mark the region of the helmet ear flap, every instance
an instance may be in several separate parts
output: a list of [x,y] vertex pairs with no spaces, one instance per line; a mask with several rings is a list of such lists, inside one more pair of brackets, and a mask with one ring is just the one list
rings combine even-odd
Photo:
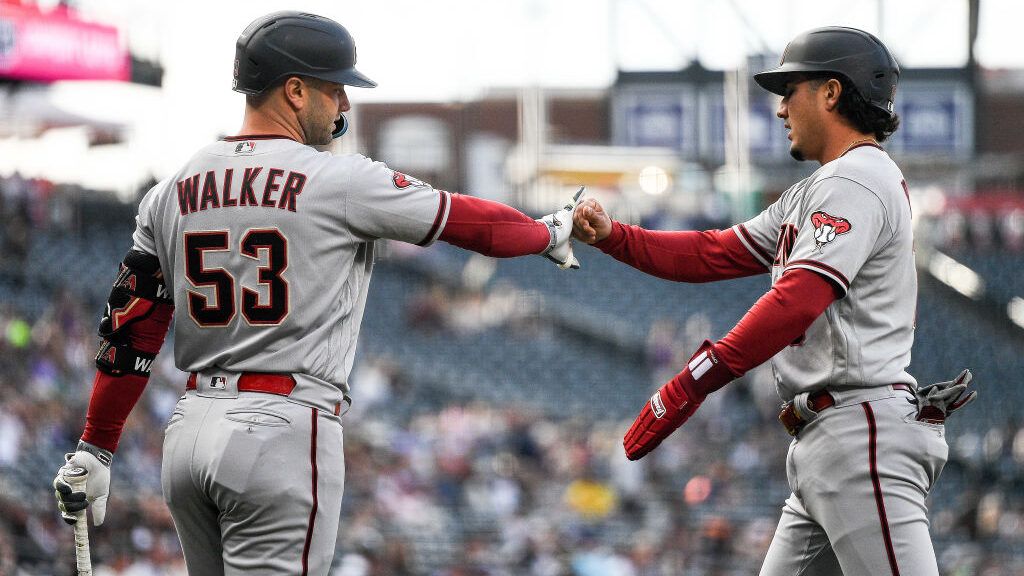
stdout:
[[335,139],[339,138],[347,132],[349,125],[347,118],[343,113],[340,118],[335,122],[335,128],[332,134],[332,138]]

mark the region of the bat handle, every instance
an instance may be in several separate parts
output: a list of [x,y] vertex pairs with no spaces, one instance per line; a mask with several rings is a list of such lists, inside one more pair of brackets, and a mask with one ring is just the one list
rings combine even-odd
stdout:
[[567,203],[563,208],[567,210],[572,210],[576,206],[579,201],[579,199],[585,190],[585,186],[580,186],[579,190],[573,196],[571,201]]
[[[92,576],[92,570],[88,526],[86,509],[78,512],[74,528],[76,567],[79,576]],[[85,492],[87,487],[88,471],[81,467],[74,467],[64,471],[64,477],[74,492]]]

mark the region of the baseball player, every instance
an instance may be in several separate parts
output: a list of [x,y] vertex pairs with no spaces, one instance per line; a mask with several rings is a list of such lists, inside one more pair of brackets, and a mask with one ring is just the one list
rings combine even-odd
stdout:
[[132,247],[120,267],[99,331],[103,340],[96,358],[97,372],[81,441],[65,465],[84,467],[90,472],[86,492],[74,492],[60,470],[54,483],[60,510],[69,522],[90,503],[94,525],[104,522],[111,466],[125,420],[142,393],[173,316],[176,366],[189,374],[185,391],[166,427],[161,482],[191,574],[327,574],[338,534],[344,472],[341,417],[349,404],[348,383],[378,239],[385,238],[426,246],[437,239],[496,258],[542,253],[563,268],[578,267],[571,248],[571,206],[537,221],[503,204],[438,190],[415,178],[359,155],[338,156],[316,150],[344,132],[349,102],[345,86],[374,87],[375,83],[356,69],[356,47],[347,29],[328,18],[287,10],[252,21],[237,40],[233,88],[247,96],[241,133],[200,149],[177,173],[153,187],[140,203]]
[[914,263],[910,200],[902,174],[880,144],[899,127],[892,105],[899,74],[897,63],[877,37],[853,28],[827,27],[802,33],[787,46],[779,67],[753,76],[760,86],[783,97],[777,112],[788,130],[792,157],[819,162],[822,167],[790,188],[761,214],[726,231],[650,231],[612,221],[596,200],[586,200],[574,212],[574,235],[608,254],[647,273],[675,281],[704,282],[771,273],[772,287],[720,341],[705,341],[682,370],[651,397],[623,439],[630,460],[643,458],[695,412],[706,396],[770,358],[779,393],[786,402],[779,418],[794,437],[786,460],[791,492],[760,574],[767,576],[820,575],[870,576],[939,574],[928,530],[925,499],[948,457],[943,424],[946,417],[976,397],[967,387],[971,374],[965,370],[956,380],[919,389],[907,371],[913,338],[917,283]]

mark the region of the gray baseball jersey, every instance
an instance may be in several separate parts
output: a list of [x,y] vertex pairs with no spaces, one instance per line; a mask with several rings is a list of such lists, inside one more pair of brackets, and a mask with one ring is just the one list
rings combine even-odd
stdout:
[[[177,528],[190,574],[327,574],[338,532],[344,478],[343,435],[340,414],[370,280],[376,238],[388,238],[424,245],[433,242],[445,227],[450,195],[359,155],[336,156],[282,137],[243,137],[217,142],[199,151],[177,174],[150,190],[140,205],[133,247],[157,256],[175,303],[175,360],[179,369],[193,373],[190,391],[180,400],[164,434],[162,478],[164,496]],[[269,372],[294,383],[293,388],[265,393],[242,383],[244,378],[266,381]]]
[[199,151],[178,173],[151,189],[140,205],[134,237],[135,248],[157,256],[176,305],[175,332],[175,362],[181,370],[195,372],[212,367],[235,372],[281,372],[305,374],[334,385],[346,392],[372,267],[375,239],[388,238],[424,245],[433,242],[443,229],[449,204],[446,193],[359,155],[336,156],[285,138],[249,138],[218,141]]
[[905,370],[910,362],[917,292],[909,196],[902,172],[882,149],[866,144],[853,149],[787,190],[778,200],[754,218],[734,227],[738,237],[758,260],[771,269],[773,284],[789,269],[804,268],[823,275],[843,292],[798,340],[771,359],[780,396],[787,401],[799,393],[824,388],[874,387],[897,383],[915,384],[915,380]]

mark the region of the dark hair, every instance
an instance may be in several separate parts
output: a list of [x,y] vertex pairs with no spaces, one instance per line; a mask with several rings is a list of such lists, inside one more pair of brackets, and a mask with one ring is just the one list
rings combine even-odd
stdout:
[[282,77],[270,84],[260,92],[255,94],[246,94],[246,104],[252,107],[258,107],[266,101],[274,89],[284,85],[289,78],[298,77],[303,80],[306,84],[315,89],[323,89],[328,82],[314,77],[296,74],[290,74]]
[[894,113],[889,113],[869,103],[860,93],[852,82],[842,74],[822,73],[807,77],[818,86],[833,78],[837,79],[843,87],[837,107],[837,112],[860,132],[872,134],[878,142],[883,142],[897,130],[900,124],[900,117]]

